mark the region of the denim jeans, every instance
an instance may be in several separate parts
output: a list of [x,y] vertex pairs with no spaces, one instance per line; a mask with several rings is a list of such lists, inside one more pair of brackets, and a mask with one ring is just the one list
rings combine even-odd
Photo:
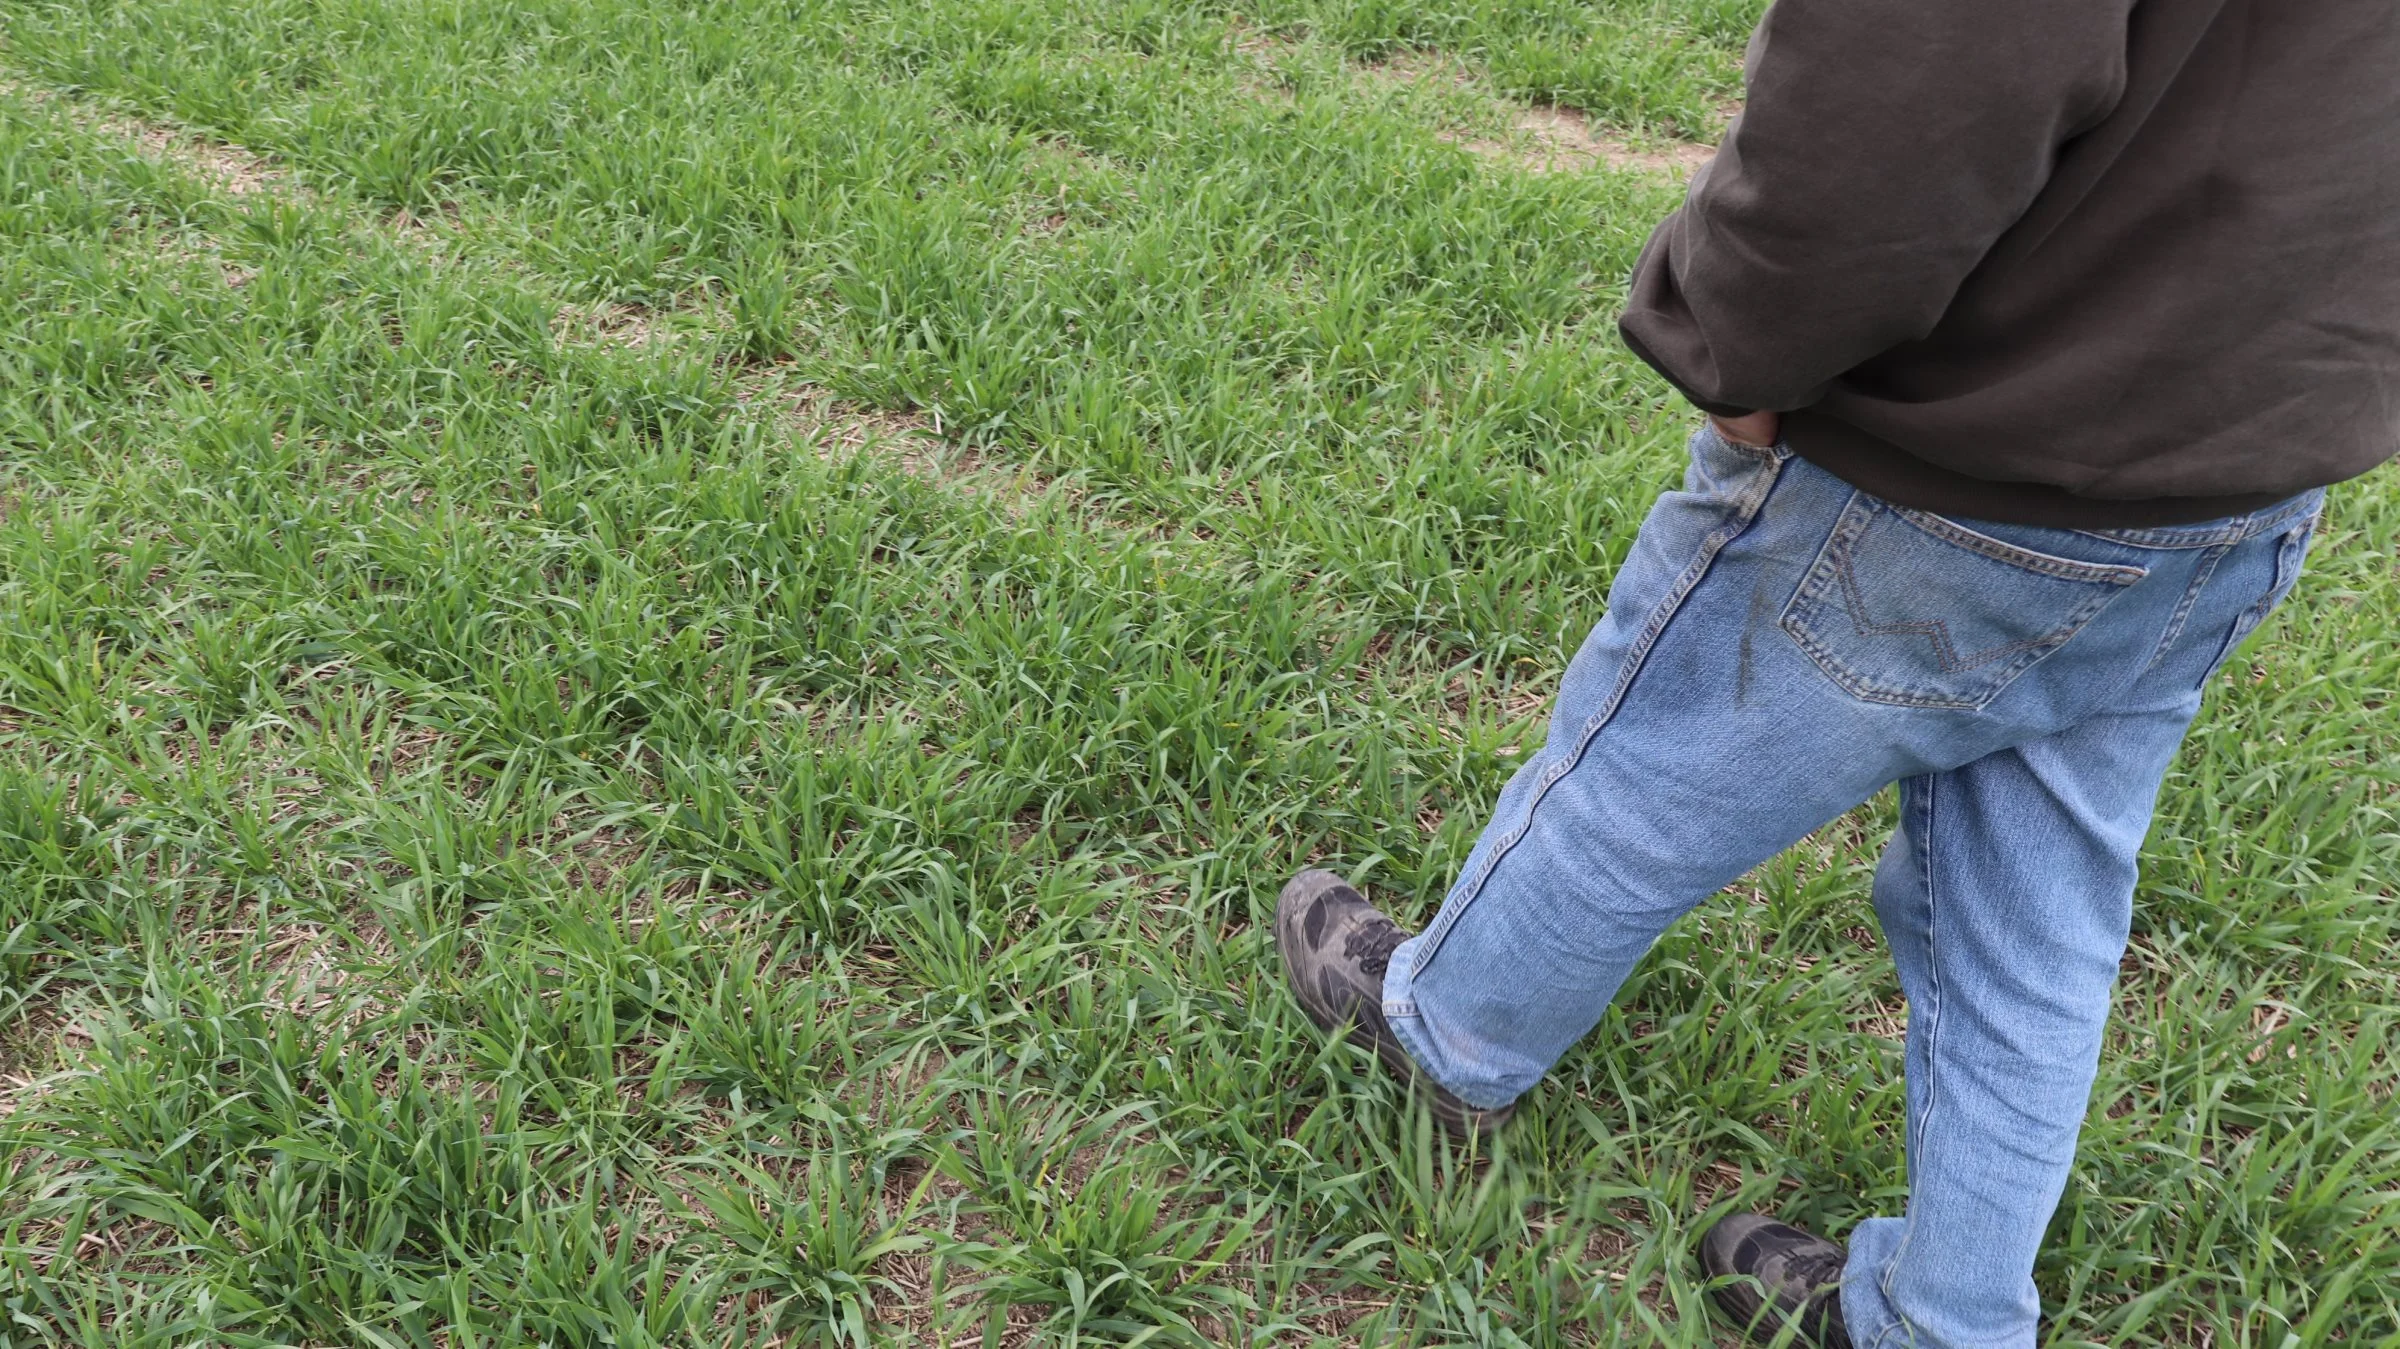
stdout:
[[1684,489],[1659,498],[1612,588],[1608,610],[1566,671],[1544,747],[1516,772],[1435,921],[1392,955],[1383,995],[1392,1028],[1429,1076],[1473,1105],[1511,1102],[1597,1022],[1632,966],[1676,917],[1890,783],[1901,782],[1900,824],[1876,871],[1872,896],[1910,1008],[1905,1057],[1909,1198],[1905,1218],[1871,1218],[1852,1231],[1841,1308],[1858,1349],[2032,1346],[2039,1312],[2032,1263],[2069,1171],[2129,928],[2137,858],[2161,781],[2212,673],[2295,581],[2323,498],[2316,491],[2248,516],[2166,529],[2070,530],[1951,520],[1873,498],[1783,449],[1743,448],[1706,429],[1694,437]]

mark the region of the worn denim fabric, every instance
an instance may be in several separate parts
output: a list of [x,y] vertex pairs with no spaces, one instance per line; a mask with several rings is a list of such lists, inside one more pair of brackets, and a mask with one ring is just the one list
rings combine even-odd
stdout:
[[2315,491],[2247,516],[2181,527],[2080,531],[1955,520],[1902,508],[1861,492],[1785,450],[1742,447],[1708,430],[1694,437],[1684,489],[1659,498],[1612,588],[1608,610],[1566,671],[1544,747],[1516,773],[1434,922],[1393,954],[1383,993],[1392,1028],[1431,1077],[1474,1105],[1512,1101],[1597,1022],[1632,966],[1669,924],[1733,880],[1897,780],[1902,821],[1879,866],[1872,895],[1911,1010],[1905,1055],[1909,1201],[1905,1218],[1871,1218],[1851,1234],[1842,1308],[1859,1349],[2032,1346],[2039,1309],[2030,1269],[2071,1163],[2130,920],[2136,861],[2162,778],[2212,673],[2295,581],[2323,496]]

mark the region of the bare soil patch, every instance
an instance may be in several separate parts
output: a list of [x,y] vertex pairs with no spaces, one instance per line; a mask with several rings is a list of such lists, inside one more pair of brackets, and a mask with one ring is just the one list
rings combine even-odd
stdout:
[[1489,87],[1471,69],[1448,57],[1410,53],[1365,69],[1371,78],[1396,82],[1450,81],[1501,107],[1512,127],[1505,137],[1475,136],[1454,132],[1441,133],[1442,139],[1480,155],[1535,173],[1583,171],[1598,167],[1688,177],[1714,157],[1715,146],[1660,138],[1641,139],[1601,126],[1582,110],[1564,106],[1523,104]]
[[1515,125],[1521,137],[1506,141],[1444,137],[1479,155],[1504,160],[1535,173],[1569,172],[1601,167],[1689,177],[1714,157],[1714,147],[1687,142],[1660,142],[1646,146],[1594,126],[1587,115],[1574,108],[1528,106],[1515,112]]

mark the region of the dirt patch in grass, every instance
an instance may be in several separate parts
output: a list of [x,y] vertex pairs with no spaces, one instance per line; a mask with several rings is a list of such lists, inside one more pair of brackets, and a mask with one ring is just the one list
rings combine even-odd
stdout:
[[1523,107],[1514,114],[1519,137],[1506,141],[1444,137],[1479,155],[1508,162],[1534,173],[1569,172],[1599,167],[1687,177],[1714,158],[1715,148],[1687,142],[1658,142],[1649,148],[1595,127],[1584,112],[1566,107]]
[[[1474,119],[1488,128],[1493,121],[1503,124],[1500,134],[1450,127],[1435,131],[1438,138],[1477,155],[1530,173],[1574,172],[1602,168],[1687,178],[1714,157],[1715,146],[1658,137],[1639,138],[1602,126],[1580,109],[1556,105],[1528,105],[1491,86],[1477,69],[1451,56],[1416,50],[1378,62],[1347,68],[1350,79],[1367,87],[1442,84],[1466,93],[1468,104],[1483,104],[1489,114]],[[1293,90],[1273,77],[1276,68],[1302,50],[1301,42],[1251,29],[1236,28],[1232,52],[1259,71],[1245,76],[1241,85],[1255,97],[1282,103],[1292,102]],[[1723,110],[1729,119],[1739,108],[1730,103]]]
[[1600,125],[1580,109],[1554,105],[1526,105],[1488,86],[1476,72],[1454,59],[1426,53],[1410,53],[1364,68],[1370,78],[1400,84],[1447,81],[1498,107],[1509,124],[1508,133],[1500,137],[1443,131],[1440,138],[1476,154],[1534,173],[1586,171],[1597,167],[1688,177],[1715,156],[1715,146],[1660,138],[1638,139]]
[[564,308],[558,315],[556,332],[566,342],[639,348],[646,346],[661,336],[661,314],[650,306],[618,303],[605,303]]
[[921,413],[878,409],[840,398],[821,388],[803,384],[760,391],[779,405],[782,422],[790,429],[813,440],[827,456],[841,459],[873,447],[882,450],[913,475],[937,481],[975,471],[982,463],[970,450],[942,457],[933,420]]
[[[972,479],[977,489],[1012,500],[1042,495],[1050,481],[1028,471],[1003,473],[970,448],[948,445],[933,419],[919,413],[879,409],[840,399],[821,388],[769,379],[753,389],[752,396],[769,396],[782,406],[781,421],[837,458],[868,451],[891,457],[907,473],[936,483],[955,484]],[[61,111],[75,126],[127,142],[138,154],[239,198],[267,198],[312,208],[335,209],[271,157],[165,120],[132,116],[75,102],[53,91],[0,79],[0,94],[14,94]],[[677,332],[666,325],[672,311],[634,303],[567,305],[558,312],[557,333],[566,343],[637,348],[673,341]],[[374,220],[370,228],[400,240],[424,233],[427,224],[403,210]],[[228,287],[245,285],[252,276],[227,270]],[[712,312],[703,327],[722,320]]]
[[[68,122],[87,131],[122,140],[138,155],[206,183],[236,198],[265,197],[316,205],[317,195],[274,158],[163,118],[135,116],[74,100],[58,91],[0,78],[0,95],[12,95],[59,112]],[[417,228],[420,223],[403,211],[392,223],[405,230]]]
[[126,139],[144,157],[174,165],[179,171],[203,179],[233,196],[306,197],[308,191],[285,170],[267,157],[181,126],[62,105],[74,119],[91,129]]
[[[888,459],[910,475],[1002,503],[1012,516],[1023,516],[1033,501],[1051,495],[1058,481],[1027,466],[1002,464],[945,434],[937,419],[920,412],[876,408],[838,397],[822,387],[792,380],[782,365],[736,359],[744,402],[774,405],[780,422],[836,459],[867,452]],[[0,79],[0,90],[58,110],[77,127],[125,141],[141,156],[242,199],[262,199],[359,216],[304,184],[274,158],[162,118],[132,116],[74,100],[57,91]],[[558,308],[553,329],[563,344],[648,349],[721,331],[733,320],[706,294],[664,307],[622,303],[566,304]],[[375,214],[359,223],[370,233],[419,249],[432,237],[432,223],[403,210]],[[1077,514],[1094,526],[1172,534],[1180,531],[1157,522],[1120,520],[1070,484],[1064,492]],[[226,286],[246,286],[255,273],[224,265]],[[1065,216],[1055,212],[1034,221],[1036,233],[1063,227]]]
[[0,1029],[0,1121],[41,1102],[78,1066],[78,1055],[94,1043],[96,1036],[80,1008],[70,1008],[59,995],[51,994],[22,1009],[13,1025]]
[[54,1047],[61,1028],[51,1010],[44,1006],[29,1013],[15,1026],[0,1036],[0,1120],[5,1120],[22,1105],[41,1093],[43,1080],[57,1067]]

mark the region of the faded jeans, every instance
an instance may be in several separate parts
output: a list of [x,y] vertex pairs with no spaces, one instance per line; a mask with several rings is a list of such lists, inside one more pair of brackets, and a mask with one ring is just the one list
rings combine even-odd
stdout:
[[1898,780],[1901,821],[1876,870],[1872,897],[1910,1009],[1905,1056],[1907,1215],[1868,1219],[1850,1233],[1841,1308],[1857,1349],[2032,1346],[2040,1310],[2031,1268],[2074,1157],[2130,920],[2137,859],[2161,781],[2213,672],[2294,584],[2322,502],[2316,491],[2247,516],[2187,526],[2084,531],[1953,520],[1891,505],[1778,448],[1743,448],[1706,429],[1694,437],[1685,488],[1659,498],[1612,588],[1608,610],[1566,671],[1544,747],[1517,771],[1433,924],[1393,953],[1383,992],[1391,1027],[1430,1076],[1469,1103],[1496,1108],[1523,1093],[1600,1018],[1629,971],[1670,923],[1743,874]]

